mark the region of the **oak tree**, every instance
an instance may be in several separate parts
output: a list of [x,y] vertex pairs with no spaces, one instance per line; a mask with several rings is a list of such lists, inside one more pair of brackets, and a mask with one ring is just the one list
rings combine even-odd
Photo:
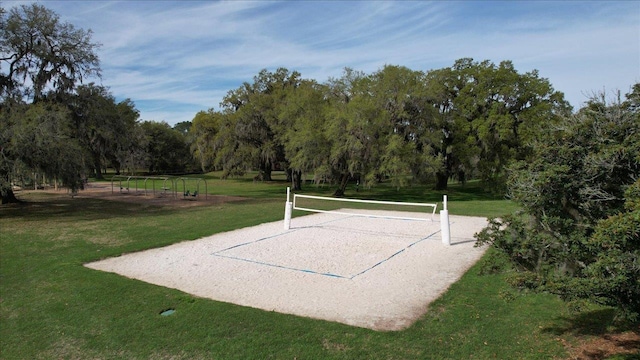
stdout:
[[50,89],[52,95],[64,94],[74,89],[76,85],[88,77],[100,75],[99,59],[96,52],[100,45],[92,41],[92,30],[78,29],[68,22],[62,22],[56,13],[37,3],[11,8],[8,13],[2,15],[0,30],[0,65],[4,69],[0,76],[0,94],[1,98],[14,97],[30,99],[35,102],[47,96]]
[[[99,76],[100,72],[97,50],[100,45],[91,41],[92,32],[75,28],[71,23],[61,22],[57,14],[41,5],[35,3],[12,8],[8,12],[0,8],[0,121],[2,128],[0,148],[0,191],[2,202],[17,201],[10,185],[15,171],[21,165],[29,166],[33,170],[41,171],[48,177],[58,179],[72,189],[81,188],[83,168],[80,164],[82,151],[70,133],[70,114],[55,103],[75,89],[76,85],[91,76]],[[50,131],[51,140],[40,137]],[[64,156],[64,158],[52,160],[52,156]]]

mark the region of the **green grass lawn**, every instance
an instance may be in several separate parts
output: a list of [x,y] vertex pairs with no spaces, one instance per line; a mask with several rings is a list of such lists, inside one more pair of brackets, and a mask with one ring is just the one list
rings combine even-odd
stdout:
[[[82,199],[31,193],[22,197],[29,203],[0,207],[0,359],[426,359],[499,358],[538,359],[561,358],[567,355],[560,338],[571,342],[576,329],[593,327],[590,314],[570,314],[563,303],[551,295],[519,293],[503,283],[503,275],[479,275],[480,262],[429,308],[426,315],[407,330],[395,332],[379,332],[340,324],[265,311],[199,298],[174,290],[82,267],[86,262],[194,239],[215,233],[282,219],[283,201],[282,182],[259,184],[241,180],[220,180],[211,176],[210,193],[249,197],[243,202],[183,209],[152,208],[137,204],[91,199]],[[473,187],[453,186],[450,192],[451,212],[460,215],[497,215],[516,208],[510,202],[483,194]],[[403,192],[381,188],[358,192],[358,196],[413,201],[418,197],[434,199],[442,194],[430,194],[426,188]],[[598,324],[610,321],[611,313],[600,309]],[[330,189],[311,187],[307,193],[328,194]],[[161,316],[160,312],[170,308],[177,310],[172,316]]]

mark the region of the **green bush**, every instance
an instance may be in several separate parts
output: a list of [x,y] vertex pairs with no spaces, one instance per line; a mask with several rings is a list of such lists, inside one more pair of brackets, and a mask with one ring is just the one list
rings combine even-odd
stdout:
[[[618,308],[620,317],[638,322],[640,310],[640,169],[640,108],[630,101],[607,106],[602,102],[593,101],[575,115],[547,127],[541,134],[533,147],[532,157],[527,161],[514,164],[510,169],[508,185],[512,199],[523,208],[521,212],[491,220],[488,227],[477,235],[478,244],[490,244],[510,260],[517,272],[507,278],[517,288],[530,288],[554,293],[569,301],[585,300]],[[640,83],[634,89],[640,93]]]

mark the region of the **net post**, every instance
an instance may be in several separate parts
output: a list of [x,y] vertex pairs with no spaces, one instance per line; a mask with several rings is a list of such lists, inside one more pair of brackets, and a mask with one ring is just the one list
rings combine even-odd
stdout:
[[447,195],[443,195],[443,210],[440,211],[441,232],[442,242],[443,244],[448,246],[451,245],[450,228],[449,220],[449,216],[447,208]]
[[289,231],[290,227],[292,209],[292,202],[290,202],[290,189],[291,188],[287,187],[287,199],[285,204],[284,225],[284,229]]

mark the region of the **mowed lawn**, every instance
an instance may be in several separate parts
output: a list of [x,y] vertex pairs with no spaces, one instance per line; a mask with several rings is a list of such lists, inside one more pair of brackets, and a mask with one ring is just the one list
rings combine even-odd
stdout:
[[[285,183],[261,184],[210,178],[209,193],[247,196],[245,201],[192,208],[168,208],[96,199],[71,198],[65,195],[34,192],[20,194],[27,204],[0,206],[0,359],[429,359],[535,359],[566,358],[565,343],[575,343],[580,336],[610,319],[612,313],[606,309],[585,313],[572,313],[552,295],[521,293],[505,285],[501,274],[481,274],[482,260],[430,307],[426,315],[408,329],[396,332],[379,332],[340,324],[265,311],[199,298],[174,290],[82,267],[84,263],[188,240],[234,229],[283,219]],[[495,215],[514,210],[515,206],[506,200],[494,199],[474,188],[454,187],[451,192],[450,212],[459,215]],[[413,201],[429,190],[383,188],[348,193],[354,196]],[[309,187],[310,193],[329,194],[331,189]],[[437,201],[441,193],[424,196],[427,201]],[[176,309],[171,316],[159,315],[166,309]]]

